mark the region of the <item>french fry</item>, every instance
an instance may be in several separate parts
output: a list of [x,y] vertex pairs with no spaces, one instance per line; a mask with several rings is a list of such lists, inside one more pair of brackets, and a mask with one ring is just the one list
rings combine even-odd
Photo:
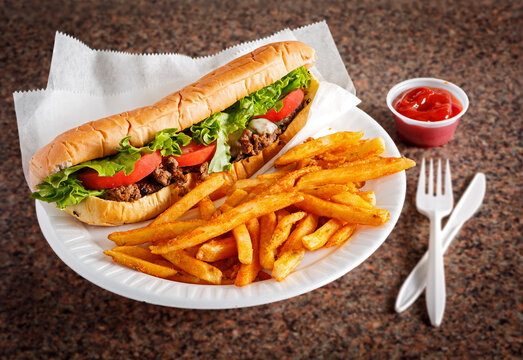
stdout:
[[199,184],[165,211],[156,218],[149,226],[153,226],[159,224],[173,222],[194,206],[201,200],[214,192],[224,185],[226,181],[222,175],[211,176],[206,180]]
[[306,174],[298,180],[298,188],[315,185],[334,184],[342,184],[350,182],[358,182],[365,181],[392,174],[409,168],[415,166],[415,162],[406,158],[378,158],[374,161],[367,164],[357,165],[349,167],[321,170],[310,174]]
[[369,141],[365,141],[361,143],[354,146],[343,149],[343,151],[336,151],[332,153],[323,154],[321,159],[329,162],[348,162],[372,156],[374,157],[380,155],[385,152],[385,145],[383,140],[380,136]]
[[222,277],[222,272],[217,268],[207,263],[197,259],[191,256],[184,251],[186,250],[177,250],[161,255],[164,257],[175,266],[188,273],[198,278],[209,282],[215,284],[220,284]]
[[183,234],[170,240],[166,244],[159,246],[151,246],[151,252],[159,254],[165,254],[171,251],[190,247],[199,244],[223,234],[244,223],[251,219],[279,210],[303,200],[304,196],[295,192],[294,191],[265,196],[259,196],[232,209],[212,219],[205,224],[189,232]]
[[[314,186],[299,188],[300,191],[326,200],[330,199],[334,195],[344,192],[350,191],[351,187],[350,187],[345,184],[329,184],[321,186]],[[353,187],[355,191],[359,190],[351,183],[350,183]]]
[[249,264],[242,264],[239,269],[234,283],[235,285],[240,287],[245,286],[253,282],[256,278],[261,269],[261,266],[259,260],[259,252],[260,230],[260,224],[258,219],[254,218],[247,221],[246,225],[250,236],[252,241],[253,253],[253,261]]
[[289,236],[291,229],[294,224],[302,219],[307,215],[305,212],[299,211],[283,217],[279,220],[272,237],[269,243],[269,248],[276,249],[280,246],[285,242]]
[[291,188],[295,186],[296,181],[301,177],[307,174],[313,173],[322,170],[322,168],[318,166],[311,166],[303,168],[297,170],[291,171],[281,178],[275,183],[267,188],[262,194],[265,195],[274,194],[290,190]]
[[254,178],[247,178],[249,179],[245,179],[237,180],[234,184],[230,189],[231,193],[237,190],[243,190],[245,191],[253,188],[257,186],[265,184],[266,183],[262,180],[264,179]]
[[344,222],[351,223],[378,226],[384,224],[389,220],[390,216],[389,211],[382,209],[369,209],[352,207],[327,201],[310,195],[301,193],[304,199],[305,200],[295,204],[295,206],[307,212],[316,214],[317,215],[337,219]]
[[200,215],[200,217],[204,220],[209,220],[212,216],[215,213],[216,209],[213,202],[210,198],[209,196],[205,196],[198,204],[198,208]]
[[257,178],[263,180],[264,182],[271,181],[275,181],[281,178],[290,172],[288,171],[277,171],[279,172],[271,173],[267,173],[258,175]]
[[108,238],[120,246],[144,244],[150,242],[158,242],[170,239],[181,234],[192,230],[206,222],[200,219],[193,219],[191,220],[185,220],[162,224],[155,226],[148,226],[141,228],[120,232],[115,232],[108,235]]
[[197,245],[184,249],[186,253],[193,257],[195,257],[199,249],[200,245]]
[[330,219],[313,233],[305,236],[302,238],[302,242],[305,248],[311,251],[317,250],[327,243],[330,237],[344,225],[338,220],[334,219]]
[[293,224],[305,217],[306,213],[304,212],[298,212],[286,215],[283,211],[278,216],[278,221],[272,236],[268,242],[264,244],[263,252],[260,257],[260,262],[263,268],[268,270],[272,270],[277,252],[279,246],[285,242],[289,235]]
[[225,259],[230,258],[237,255],[236,240],[232,237],[227,237],[227,238],[211,240],[201,245],[198,250],[195,257],[200,260],[208,262],[213,262]]
[[357,207],[372,209],[373,207],[370,203],[362,199],[357,193],[346,192],[342,192],[332,196],[331,200],[338,203],[347,205]]
[[212,284],[208,282],[192,275],[179,271],[178,273],[168,278],[170,280],[184,283],[195,284]]
[[346,224],[334,233],[329,239],[325,245],[325,247],[331,247],[336,246],[343,243],[349,239],[352,235],[354,232],[356,228],[356,224]]
[[296,169],[300,169],[308,166],[314,163],[314,160],[313,160],[309,158],[305,158],[307,159],[302,159],[297,162],[296,165]]
[[277,281],[281,281],[287,277],[299,264],[303,258],[305,253],[305,248],[300,250],[293,250],[285,252],[284,254],[275,261],[274,266],[272,271],[272,275]]
[[147,261],[154,263],[164,259],[160,255],[152,254],[149,249],[135,246],[117,246],[110,250],[115,251],[131,256]]
[[291,233],[281,248],[279,252],[279,258],[286,252],[294,250],[299,250],[305,248],[303,247],[302,238],[305,236],[314,232],[318,224],[319,217],[314,214],[306,214],[308,215],[298,222],[295,228]]
[[354,143],[360,139],[363,135],[363,132],[339,132],[308,141],[302,144],[298,145],[291,149],[285,154],[275,160],[275,166],[281,166],[293,163],[303,159],[312,157],[326,152],[332,149],[349,144]]
[[289,211],[285,209],[282,209],[275,212],[278,224],[284,217],[291,215]]
[[114,261],[122,265],[147,274],[158,277],[162,278],[166,278],[175,275],[178,271],[172,267],[161,265],[136,257],[127,254],[123,252],[110,250],[105,250],[104,253],[105,254],[112,257]]
[[252,242],[249,233],[245,224],[242,224],[231,230],[236,242],[238,257],[240,263],[245,264],[251,264],[253,257],[253,253]]
[[377,206],[376,205],[376,197],[374,192],[372,191],[359,191],[355,193],[367,202],[373,207]]
[[247,197],[248,193],[244,190],[240,189],[236,189],[220,207],[219,209],[221,213],[229,211],[240,203]]
[[277,215],[273,212],[268,214],[261,216],[260,219],[260,231],[259,254],[259,261],[261,265],[264,269],[270,269],[271,265],[274,261],[275,254],[275,250],[268,247],[277,224]]

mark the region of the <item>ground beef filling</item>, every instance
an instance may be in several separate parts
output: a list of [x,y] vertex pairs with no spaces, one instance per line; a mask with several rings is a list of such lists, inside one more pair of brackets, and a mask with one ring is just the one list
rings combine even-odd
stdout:
[[277,123],[279,129],[272,133],[267,132],[262,134],[258,134],[248,129],[245,129],[239,139],[240,149],[239,153],[232,162],[236,162],[241,160],[258,154],[277,140],[277,139],[287,128],[297,115],[310,101],[310,99],[306,99],[290,114],[288,116]]
[[272,133],[267,132],[260,135],[255,133],[248,129],[245,129],[239,139],[240,147],[240,152],[234,161],[238,161],[245,158],[259,154],[262,150],[274,143],[278,137],[281,133],[281,129],[278,129]]
[[208,176],[207,171],[209,162],[205,162],[198,166],[184,167],[179,167],[175,158],[171,157],[167,157],[160,166],[153,171],[149,176],[133,184],[118,187],[107,190],[102,196],[104,200],[119,201],[125,201],[130,202],[134,201],[158,191],[164,187],[175,183],[180,189],[180,194],[183,195],[188,191],[189,179],[187,175],[190,173],[196,173],[199,181],[205,180]]

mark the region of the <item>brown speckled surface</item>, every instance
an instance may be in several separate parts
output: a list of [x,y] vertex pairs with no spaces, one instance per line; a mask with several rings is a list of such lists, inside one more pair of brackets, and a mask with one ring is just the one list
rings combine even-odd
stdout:
[[[0,142],[4,152],[0,181],[2,200],[0,207],[0,358],[8,358],[254,358],[517,358],[522,354],[521,177],[522,153],[521,72],[523,8],[515,1],[469,1],[427,5],[414,1],[345,1],[329,2],[299,1],[198,2],[168,1],[70,2],[54,1],[40,2],[4,1],[0,15],[1,110]],[[191,311],[155,306],[126,299],[99,288],[78,276],[58,259],[40,233],[29,191],[23,182],[12,91],[46,87],[55,30],[71,34],[93,47],[135,52],[179,52],[194,56],[210,54],[237,43],[265,36],[285,27],[295,27],[326,19],[348,70],[363,102],[361,106],[393,136],[403,154],[418,161],[425,155],[452,158],[455,196],[459,197],[477,170],[487,174],[488,193],[478,214],[466,224],[446,255],[447,305],[443,325],[438,330],[430,327],[423,297],[400,316],[392,310],[400,285],[427,247],[428,221],[415,211],[414,196],[418,169],[409,172],[407,198],[399,223],[383,246],[360,266],[342,278],[319,289],[286,301],[252,308],[220,311]],[[384,101],[389,87],[402,80],[420,76],[432,76],[447,79],[465,88],[471,100],[470,110],[458,127],[456,139],[441,149],[420,149],[401,143],[394,132],[394,124]]]

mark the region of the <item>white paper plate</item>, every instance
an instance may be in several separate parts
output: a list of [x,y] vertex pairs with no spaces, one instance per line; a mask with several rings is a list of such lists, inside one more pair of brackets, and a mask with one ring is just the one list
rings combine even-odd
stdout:
[[[349,242],[337,247],[308,252],[299,267],[282,282],[277,282],[273,279],[259,282],[240,288],[230,285],[219,286],[184,284],[161,279],[126,268],[115,263],[102,252],[114,246],[107,238],[108,234],[114,231],[139,227],[140,223],[116,228],[109,228],[88,226],[65,214],[51,205],[37,201],[36,206],[38,220],[43,233],[53,250],[67,265],[84,278],[105,289],[123,296],[140,301],[172,307],[199,309],[219,309],[245,307],[269,303],[293,297],[318,288],[344,275],[367,259],[387,238],[397,221],[403,206],[406,190],[405,171],[376,180],[368,181],[365,190],[374,190],[377,200],[377,207],[390,210],[390,221],[382,227],[359,226]],[[362,110],[354,107],[349,117],[331,124],[318,136],[337,131],[356,131],[363,130],[366,138],[382,137],[385,142],[388,156],[400,156],[399,152],[389,135],[379,124]]]

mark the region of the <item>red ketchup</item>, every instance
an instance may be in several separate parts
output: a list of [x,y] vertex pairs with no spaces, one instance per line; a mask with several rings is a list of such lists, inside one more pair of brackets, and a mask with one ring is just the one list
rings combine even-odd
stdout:
[[429,147],[440,146],[446,144],[452,137],[458,124],[459,118],[448,124],[442,123],[440,127],[438,122],[448,120],[459,114],[463,109],[462,104],[448,91],[440,88],[424,87],[416,87],[404,91],[392,101],[392,105],[395,110],[402,115],[412,120],[424,122],[426,124],[417,124],[413,121],[408,122],[395,115],[397,129],[399,136],[406,141],[418,146]]
[[440,121],[449,119],[460,113],[463,108],[461,104],[449,91],[440,88],[418,87],[402,92],[393,102],[393,107],[401,114],[411,119],[422,121]]

